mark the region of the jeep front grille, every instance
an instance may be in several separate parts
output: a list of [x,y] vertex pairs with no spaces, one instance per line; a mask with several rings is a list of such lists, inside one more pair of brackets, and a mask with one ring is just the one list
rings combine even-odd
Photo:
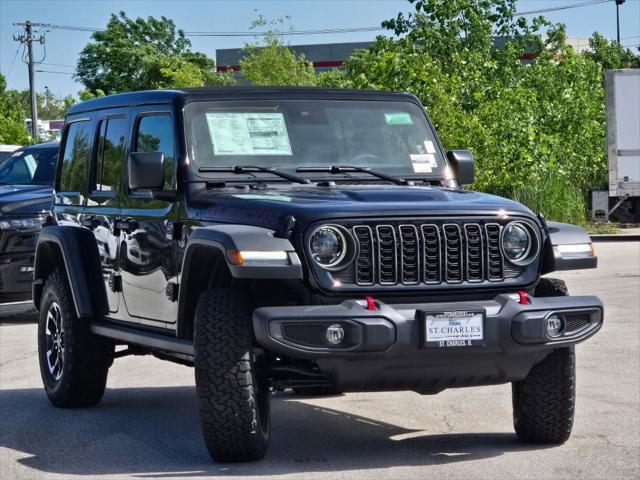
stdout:
[[349,269],[349,274],[338,275],[342,281],[348,281],[351,276],[354,283],[361,286],[382,285],[458,284],[462,283],[499,282],[505,279],[519,276],[523,272],[520,267],[510,266],[506,268],[500,245],[501,226],[498,222],[474,222],[388,223],[375,225],[363,224],[350,226],[359,249],[353,270]]

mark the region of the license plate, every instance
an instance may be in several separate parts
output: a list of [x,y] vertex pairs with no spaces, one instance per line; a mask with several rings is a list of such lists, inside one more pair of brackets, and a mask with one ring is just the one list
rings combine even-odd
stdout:
[[424,318],[425,334],[424,339],[426,347],[463,347],[484,345],[484,317],[485,315],[483,311],[450,311],[448,312],[423,312]]

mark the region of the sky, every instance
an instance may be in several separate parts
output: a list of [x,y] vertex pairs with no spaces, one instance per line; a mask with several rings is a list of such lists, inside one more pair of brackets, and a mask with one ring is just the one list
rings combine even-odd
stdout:
[[[379,26],[381,21],[394,17],[401,11],[412,11],[412,5],[406,0],[216,0],[0,0],[0,72],[7,77],[8,88],[28,89],[27,66],[21,61],[18,44],[12,36],[22,30],[13,23],[26,21],[97,28],[104,28],[110,14],[123,10],[130,17],[165,16],[172,19],[177,27],[185,31],[246,31],[258,14],[274,19],[290,16],[291,27],[298,30]],[[80,51],[89,40],[91,33],[53,29],[46,34],[46,57],[36,70],[47,70],[36,74],[36,91],[42,91],[47,87],[57,96],[74,95],[83,88],[71,76]],[[615,38],[616,30],[615,3],[611,2],[545,13],[549,21],[566,23],[568,36],[587,37],[597,31],[609,38]],[[627,0],[620,8],[620,23],[622,43],[626,45],[640,45],[640,0]],[[202,52],[215,59],[215,49],[241,47],[247,41],[252,41],[254,37],[191,37],[193,50]],[[377,32],[356,32],[328,35],[304,35],[287,38],[291,44],[302,44],[367,41],[375,38]],[[518,0],[518,12],[581,3],[585,0]],[[45,54],[43,46],[37,45],[35,49],[36,60]]]

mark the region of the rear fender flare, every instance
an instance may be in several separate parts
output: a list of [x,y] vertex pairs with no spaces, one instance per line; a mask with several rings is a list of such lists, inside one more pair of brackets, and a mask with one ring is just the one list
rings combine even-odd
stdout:
[[93,233],[84,227],[55,225],[44,227],[40,233],[36,250],[34,270],[33,299],[35,306],[39,308],[43,287],[47,277],[54,271],[57,266],[62,265],[66,273],[78,317],[98,317],[108,314],[108,302],[98,250]]

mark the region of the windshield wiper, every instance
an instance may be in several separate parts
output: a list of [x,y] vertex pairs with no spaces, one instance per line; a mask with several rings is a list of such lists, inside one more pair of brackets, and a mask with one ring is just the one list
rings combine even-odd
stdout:
[[297,172],[322,173],[338,174],[345,173],[355,172],[368,174],[383,180],[391,182],[398,185],[414,185],[413,181],[391,176],[371,169],[367,167],[347,166],[332,166],[328,167],[300,167],[296,169]]
[[249,166],[227,166],[213,167],[215,166],[200,167],[198,171],[201,172],[221,172],[238,174],[253,173],[258,172],[271,174],[285,179],[294,182],[302,184],[307,184],[311,183],[309,179],[279,171],[273,168],[247,165]]

